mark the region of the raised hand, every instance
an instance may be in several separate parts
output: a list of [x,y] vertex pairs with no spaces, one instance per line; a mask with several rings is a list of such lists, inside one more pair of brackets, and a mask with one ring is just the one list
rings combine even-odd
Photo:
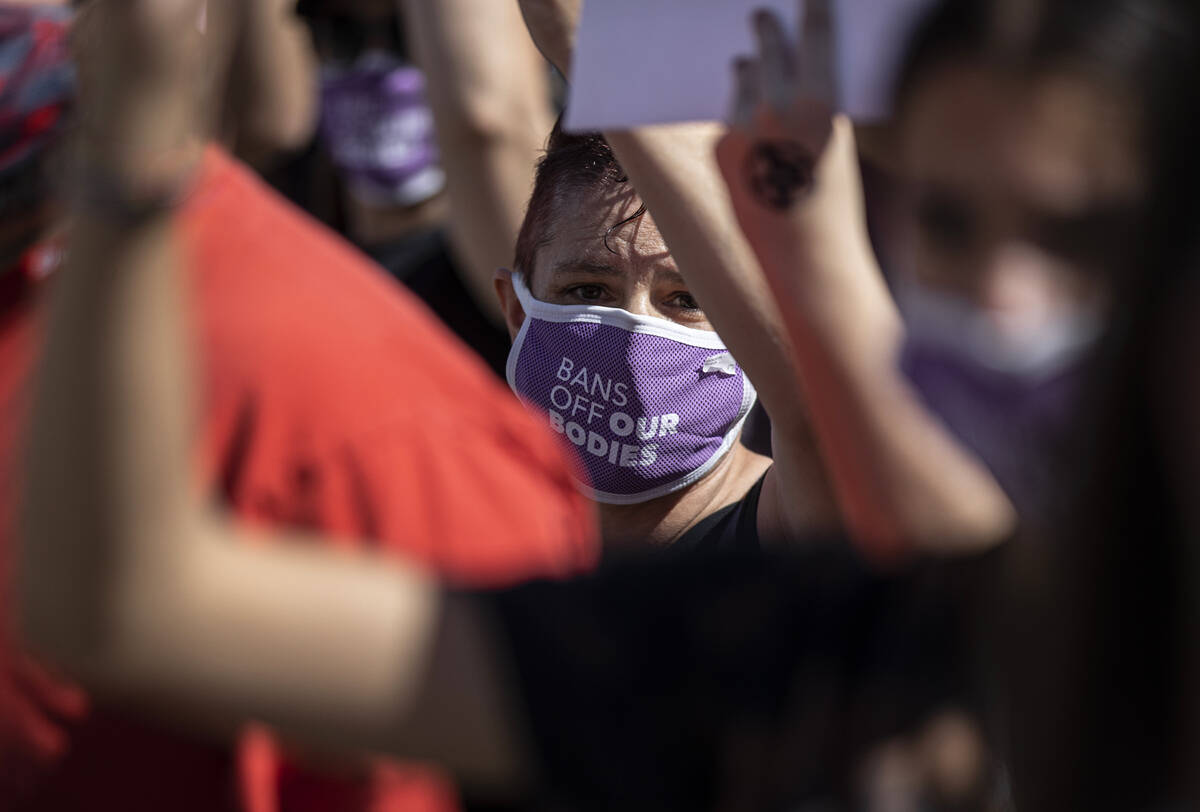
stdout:
[[808,0],[795,47],[775,14],[760,12],[753,19],[759,53],[738,63],[731,129],[717,146],[717,158],[739,222],[766,275],[787,328],[813,426],[849,532],[868,551],[886,556],[915,547],[942,550],[976,549],[996,542],[1011,531],[1014,515],[1010,504],[989,474],[927,410],[896,368],[895,360],[905,334],[867,237],[855,141],[849,120],[834,113],[835,63],[829,0]]
[[806,232],[819,230],[821,244],[838,245],[840,250],[864,251],[867,244],[853,132],[848,120],[834,114],[835,75],[830,0],[802,1],[802,22],[794,43],[776,14],[763,10],[755,14],[752,23],[758,44],[758,54],[738,60],[729,134],[718,144],[717,158],[743,228],[756,248],[792,252],[796,238],[807,242]]

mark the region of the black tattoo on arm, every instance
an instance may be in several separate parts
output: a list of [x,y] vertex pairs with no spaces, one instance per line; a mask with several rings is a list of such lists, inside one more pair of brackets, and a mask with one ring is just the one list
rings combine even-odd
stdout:
[[785,211],[791,208],[796,202],[809,194],[813,188],[815,160],[811,151],[794,141],[760,141],[752,146],[747,157],[745,170],[751,189],[758,201],[769,208],[779,211]]

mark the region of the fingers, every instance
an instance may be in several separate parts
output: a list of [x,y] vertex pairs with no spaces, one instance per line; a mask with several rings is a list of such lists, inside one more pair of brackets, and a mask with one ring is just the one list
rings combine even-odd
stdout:
[[740,58],[734,63],[734,89],[733,100],[729,118],[730,127],[749,130],[752,126],[755,112],[760,102],[762,86],[760,63],[756,59]]
[[770,9],[759,9],[753,15],[752,26],[757,45],[756,58],[741,58],[734,63],[735,91],[730,113],[730,125],[737,127],[749,127],[755,109],[764,103],[777,114],[784,114],[794,109],[798,102],[818,102],[829,107],[833,107],[835,95],[834,36],[832,0],[796,0],[801,7],[799,44],[792,43],[780,17]]
[[798,88],[798,63],[796,51],[788,36],[783,23],[774,12],[761,8],[753,16],[753,26],[758,45],[762,96],[767,103],[778,111],[786,109],[794,101]]
[[799,91],[807,98],[832,104],[834,97],[834,38],[832,0],[802,0],[803,7],[799,53]]

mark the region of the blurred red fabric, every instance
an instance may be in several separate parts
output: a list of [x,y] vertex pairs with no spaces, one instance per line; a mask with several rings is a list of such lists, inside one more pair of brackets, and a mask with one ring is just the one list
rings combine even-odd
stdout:
[[[592,507],[572,486],[568,459],[559,443],[429,311],[346,244],[294,208],[220,150],[213,147],[181,220],[194,297],[193,325],[202,364],[204,405],[198,457],[204,481],[236,517],[263,526],[314,531],[347,551],[374,549],[419,561],[454,584],[496,587],[534,577],[565,576],[592,568],[600,552]],[[198,810],[419,812],[456,809],[456,794],[446,776],[431,768],[381,763],[342,773],[305,767],[261,727],[248,730],[237,753],[230,746],[175,733],[163,723],[89,705],[84,693],[31,667],[8,637],[0,642],[0,809]],[[0,276],[0,454],[0,527],[10,528],[17,488],[19,442],[27,408],[26,385],[36,347],[38,283],[16,271]],[[0,607],[10,605],[11,530],[0,533]],[[6,636],[12,618],[0,618]]]

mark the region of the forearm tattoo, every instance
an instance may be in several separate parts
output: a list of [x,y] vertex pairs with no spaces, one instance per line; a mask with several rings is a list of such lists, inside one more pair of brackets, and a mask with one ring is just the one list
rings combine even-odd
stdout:
[[785,211],[791,208],[796,202],[809,194],[813,188],[815,161],[812,152],[796,141],[758,141],[751,148],[746,161],[746,172],[751,189],[758,201],[769,208],[779,211]]

